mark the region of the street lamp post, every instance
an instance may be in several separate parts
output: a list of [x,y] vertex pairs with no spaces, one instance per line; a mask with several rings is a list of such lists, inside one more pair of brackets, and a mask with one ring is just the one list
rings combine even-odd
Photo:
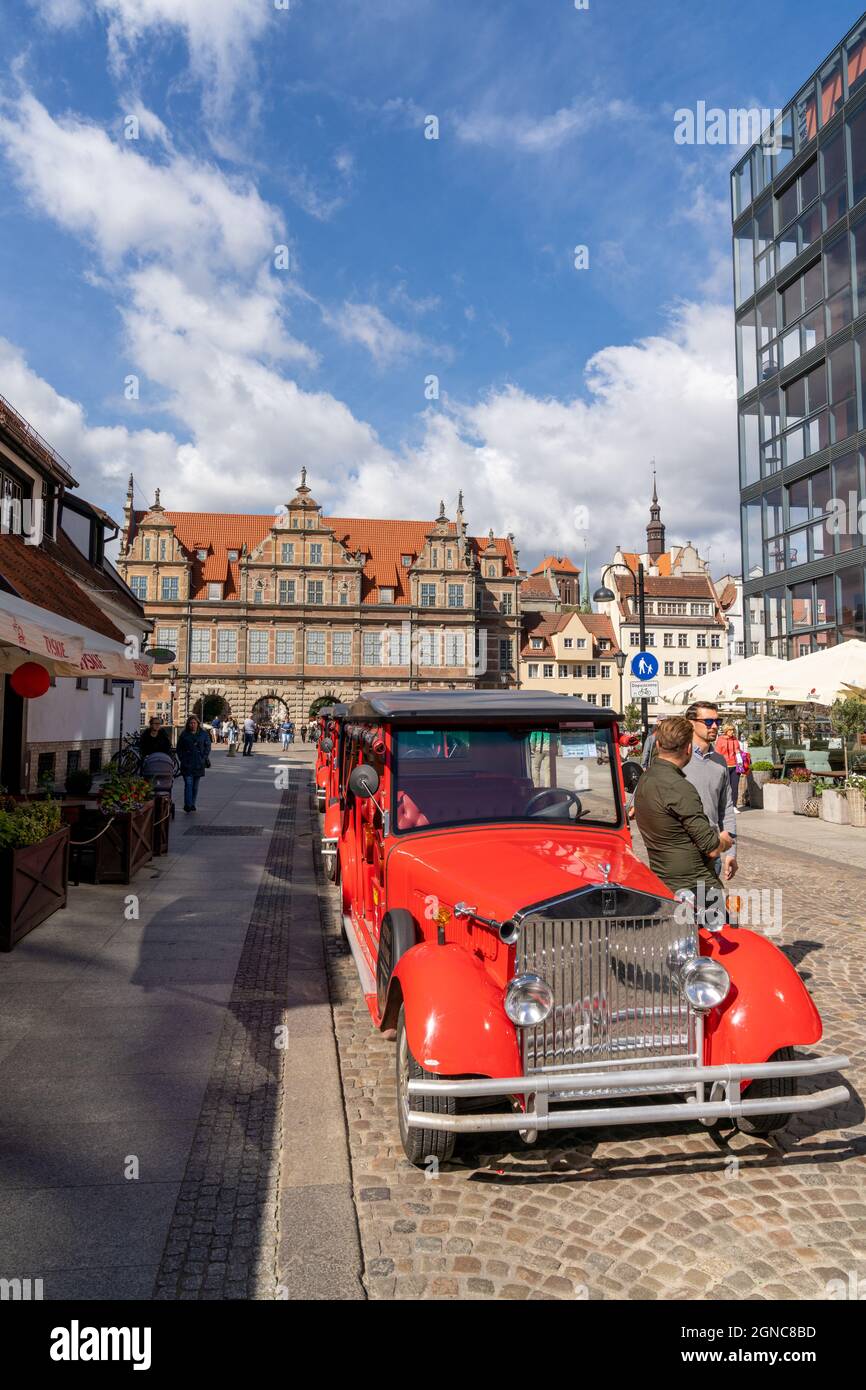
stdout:
[[614,658],[619,678],[619,710],[623,713],[623,675],[625,664],[627,659],[625,651],[620,650],[616,653]]
[[[644,584],[644,565],[639,563],[636,577],[630,566],[615,561],[604,568],[601,577],[602,583],[593,596],[593,600],[599,603],[616,601],[616,594],[603,583],[607,572],[616,569],[625,570],[631,579],[634,586],[633,590],[638,612],[640,650],[646,651],[645,599]],[[648,736],[648,702],[644,696],[641,700],[641,717],[644,741]]]
[[177,686],[178,672],[178,667],[172,664],[168,669],[170,705],[169,720],[169,734],[173,741],[174,719],[174,708],[175,694]]

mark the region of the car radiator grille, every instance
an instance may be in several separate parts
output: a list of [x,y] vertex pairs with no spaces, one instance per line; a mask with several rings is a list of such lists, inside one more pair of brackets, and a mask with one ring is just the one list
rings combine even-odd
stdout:
[[544,1024],[522,1030],[526,1072],[636,1062],[651,1058],[688,1058],[695,1049],[694,1021],[676,981],[676,961],[696,951],[693,929],[676,923],[671,912],[647,917],[602,917],[560,920],[530,916],[522,923],[517,948],[517,971],[537,973],[553,988],[554,1007]]

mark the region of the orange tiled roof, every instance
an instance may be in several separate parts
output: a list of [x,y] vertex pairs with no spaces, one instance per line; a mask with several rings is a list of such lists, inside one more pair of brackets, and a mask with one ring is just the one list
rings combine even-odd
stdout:
[[[672,572],[672,552],[662,552],[653,562],[659,571],[659,577],[670,577]],[[627,566],[636,573],[641,556],[635,552],[622,552],[624,560]]]
[[[239,562],[227,560],[228,551],[245,549],[249,554],[266,538],[274,526],[275,518],[271,515],[164,511],[159,518],[173,527],[177,539],[193,558],[192,581],[192,598],[202,595],[208,582],[226,581],[225,598],[234,599],[239,595]],[[332,530],[337,540],[353,551],[362,550],[367,556],[362,573],[362,603],[376,603],[380,587],[394,587],[396,604],[409,604],[408,568],[403,566],[401,555],[408,554],[416,560],[435,524],[433,520],[422,521],[333,517],[320,517],[319,531]],[[494,551],[488,551],[489,538],[468,537],[475,558],[494,553],[504,558],[504,573],[511,578],[517,574],[511,542],[506,538],[494,537]],[[209,550],[204,562],[198,561],[195,553],[198,548]],[[138,524],[149,512],[135,512],[135,520]],[[449,524],[450,535],[456,538],[456,524]]]
[[520,586],[520,594],[522,603],[537,599],[553,600],[556,596],[552,582],[549,578],[543,576],[537,577],[533,576],[524,580]]
[[534,575],[542,575],[548,570],[554,573],[567,573],[579,576],[580,571],[567,556],[551,556],[547,557],[530,572]]
[[42,546],[27,546],[18,536],[0,533],[0,574],[18,597],[121,643],[125,640],[124,635],[55,560],[51,558]]

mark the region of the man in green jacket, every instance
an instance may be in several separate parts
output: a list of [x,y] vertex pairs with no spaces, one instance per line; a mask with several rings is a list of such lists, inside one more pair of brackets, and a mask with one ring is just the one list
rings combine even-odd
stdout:
[[656,729],[655,745],[656,755],[638,783],[634,799],[637,824],[646,846],[651,869],[674,892],[685,889],[705,900],[708,887],[713,889],[712,902],[718,897],[719,882],[713,864],[723,846],[719,833],[711,824],[704,811],[698,791],[687,780],[683,772],[692,755],[692,729],[688,720],[678,716],[661,720]]

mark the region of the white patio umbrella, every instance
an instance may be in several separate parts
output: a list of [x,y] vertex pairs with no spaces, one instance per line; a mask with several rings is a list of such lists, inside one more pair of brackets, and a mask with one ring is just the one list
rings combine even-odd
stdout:
[[660,693],[662,703],[683,706],[701,700],[717,703],[766,700],[775,701],[780,700],[779,688],[791,664],[773,656],[755,655],[700,677],[684,681]]
[[866,693],[866,640],[852,639],[835,646],[825,648],[783,664],[786,672],[780,681],[780,693],[775,697],[783,702],[809,703],[829,706],[837,699],[842,699],[849,695]]

